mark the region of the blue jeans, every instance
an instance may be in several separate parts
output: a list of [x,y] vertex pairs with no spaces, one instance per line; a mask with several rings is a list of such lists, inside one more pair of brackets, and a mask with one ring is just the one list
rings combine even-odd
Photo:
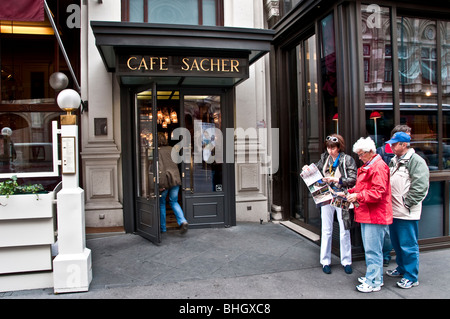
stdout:
[[384,260],[389,262],[391,259],[390,253],[393,248],[392,245],[389,231],[388,231],[385,236],[384,240],[383,249],[383,258]]
[[361,231],[364,248],[365,252],[366,268],[366,283],[373,287],[379,287],[383,281],[383,248],[384,238],[388,230],[388,225],[372,224],[361,223]]
[[419,220],[406,220],[394,218],[393,223],[390,227],[391,242],[396,253],[397,271],[404,275],[403,277],[414,282],[418,282],[419,262],[418,228]]
[[181,207],[178,202],[178,193],[181,186],[176,186],[166,189],[161,192],[160,203],[160,217],[161,231],[164,232],[166,231],[166,198],[169,193],[169,202],[175,215],[178,225],[180,225],[185,222],[187,222],[185,218]]

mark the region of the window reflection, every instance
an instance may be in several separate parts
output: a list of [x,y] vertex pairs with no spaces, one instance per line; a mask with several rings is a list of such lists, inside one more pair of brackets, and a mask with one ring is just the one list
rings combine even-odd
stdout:
[[134,22],[164,23],[171,24],[202,25],[218,25],[217,13],[220,12],[217,0],[133,0],[127,0],[129,3],[129,21]]
[[437,126],[437,114],[436,107],[430,108],[430,110],[420,110],[421,106],[410,105],[409,107],[401,108],[401,123],[409,126],[412,130],[411,146],[415,149],[416,153],[424,158],[430,170],[438,170],[439,163],[438,158]]
[[283,15],[285,15],[292,9],[301,1],[299,0],[283,0],[282,3],[282,11]]
[[[390,8],[371,5],[361,5],[363,45],[364,75],[365,101],[366,115],[366,126],[368,133],[376,143],[377,147],[383,146],[385,141],[389,140],[391,131],[394,126],[393,111],[392,80],[392,51],[390,19]],[[374,14],[379,21],[373,21]]]
[[333,12],[323,19],[322,19],[320,24],[321,28],[321,45],[320,49],[321,67],[322,88],[323,96],[323,102],[324,110],[323,114],[328,115],[324,117],[325,127],[325,136],[336,132],[337,130],[335,122],[332,115],[337,114],[338,110],[337,82],[336,65],[336,53],[334,29],[334,23]]
[[21,113],[0,113],[0,173],[16,173],[39,172],[53,172],[53,157],[52,134],[52,121],[58,121],[58,115],[54,113],[40,112],[23,112]]
[[155,147],[154,128],[155,123],[152,114],[152,90],[140,92],[136,96],[136,113],[138,117],[137,128],[137,134],[139,134],[136,139],[138,143],[137,148],[139,152],[138,160],[139,158],[138,167],[139,172],[138,193],[139,198],[140,197],[148,198],[154,195],[156,190],[155,187],[154,156]]
[[[317,58],[316,35],[313,35],[302,41],[295,49],[291,51],[293,65],[289,68],[296,71],[291,73],[291,79],[292,83],[296,83],[297,91],[297,107],[291,109],[290,120],[290,127],[292,128],[291,139],[291,183],[292,187],[291,196],[292,203],[291,208],[292,212],[292,216],[308,224],[316,227],[320,227],[320,209],[317,209],[315,204],[300,175],[301,167],[306,164],[315,163],[320,159],[323,143],[319,140],[320,132],[323,127],[320,125],[319,112],[319,91],[317,67]],[[333,129],[337,129],[337,121],[333,121],[336,123]]]
[[[28,103],[32,104],[39,103],[54,103],[54,93],[49,84],[48,80],[54,68],[54,44],[53,39],[46,38],[38,40],[32,39],[10,38],[6,38],[1,40],[1,104],[13,104]],[[40,61],[35,61],[37,56]],[[32,53],[29,47],[33,48]]]
[[198,16],[199,12],[198,7],[198,0],[173,0],[169,1],[165,0],[148,0],[148,21],[152,23],[160,23],[181,24],[198,25]]
[[437,58],[436,53],[436,42],[437,38],[436,27],[436,22],[430,20],[406,17],[399,17],[397,21],[398,37],[397,43],[399,50],[399,90],[401,124],[406,124],[412,128],[412,136],[411,145],[415,148],[416,152],[426,160],[430,170],[439,170],[439,151],[437,117],[438,113],[436,77]]
[[444,197],[445,187],[444,182],[430,182],[430,187],[427,195],[425,199],[422,204],[422,211],[421,218],[419,222],[419,239],[433,238],[438,237],[444,236]]
[[450,22],[441,21],[439,24],[441,48],[441,68],[440,72],[442,85],[441,86],[442,98],[443,120],[443,127],[442,132],[443,137],[442,141],[443,151],[443,169],[450,169]]
[[[371,5],[361,5],[363,45],[364,77],[366,120],[367,133],[374,139],[378,147],[382,147],[385,141],[389,139],[393,128],[397,124],[406,124],[412,128],[412,145],[416,150],[427,162],[431,170],[450,169],[450,147],[448,143],[450,136],[449,118],[450,104],[450,95],[448,74],[450,69],[450,30],[449,23],[440,21],[438,29],[436,21],[401,16],[396,19],[397,35],[397,42],[393,44],[391,40],[391,28],[389,7],[376,6],[376,13],[380,23],[376,26],[369,21],[374,12],[370,9]],[[394,123],[393,78],[394,74],[398,74],[399,89],[398,94],[400,113],[400,123]],[[398,50],[398,70],[394,73],[392,59],[392,45],[396,45]],[[442,105],[438,100],[438,78],[440,74],[442,83]],[[443,127],[438,126],[438,113],[441,108],[443,112]],[[441,37],[441,57],[438,56],[437,37]],[[438,137],[441,130],[443,140],[438,143]],[[441,70],[437,70],[440,58]]]
[[[0,21],[0,60],[1,66],[0,125],[0,150],[0,176],[2,180],[12,175],[17,175],[22,183],[42,183],[47,190],[52,190],[61,180],[57,163],[53,163],[53,147],[57,148],[56,141],[52,143],[52,121],[59,121],[59,115],[62,113],[55,100],[56,93],[49,84],[49,78],[53,72],[63,72],[68,76],[69,82],[68,88],[72,87],[72,79],[67,63],[62,57],[48,17],[44,14],[44,21],[40,22],[8,21]],[[80,29],[72,27],[65,23],[59,23],[58,28],[67,53],[76,73],[80,64]],[[66,10],[68,1],[46,0],[55,21],[65,21],[67,14]]]
[[188,129],[191,135],[191,159],[190,168],[186,173],[186,179],[191,191],[197,193],[222,192],[223,188],[222,182],[223,156],[223,138],[221,128],[221,107],[220,96],[189,96],[184,96],[185,119],[186,129]]

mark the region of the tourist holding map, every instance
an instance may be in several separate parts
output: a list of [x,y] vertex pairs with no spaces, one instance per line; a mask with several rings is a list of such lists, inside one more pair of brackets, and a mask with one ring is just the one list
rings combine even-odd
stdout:
[[[350,231],[345,229],[342,217],[342,208],[329,204],[333,198],[331,192],[344,192],[355,185],[357,173],[357,167],[353,158],[342,151],[345,149],[345,143],[343,137],[337,134],[332,134],[326,138],[325,143],[326,152],[323,153],[318,163],[303,167],[303,171],[301,175],[305,182],[309,187],[315,201],[318,202],[317,198],[321,199],[321,219],[322,223],[320,261],[323,267],[323,272],[327,274],[331,273],[330,262],[331,264],[331,252],[334,212],[336,212],[340,230],[340,253],[341,263],[346,273],[351,275],[352,271],[352,259],[351,252]],[[308,183],[308,181],[316,181],[314,184]],[[319,181],[317,176],[323,177]],[[315,167],[318,172],[313,172]],[[317,187],[317,189],[311,189],[311,187]]]

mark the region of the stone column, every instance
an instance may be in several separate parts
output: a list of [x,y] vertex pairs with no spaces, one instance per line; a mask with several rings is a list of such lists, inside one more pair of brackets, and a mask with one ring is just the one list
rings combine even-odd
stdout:
[[123,213],[120,190],[121,185],[120,156],[120,119],[119,113],[120,109],[120,89],[113,73],[109,73],[106,69],[95,45],[95,38],[90,27],[90,20],[121,21],[121,1],[105,0],[101,3],[94,1],[89,1],[82,5],[81,52],[82,94],[83,100],[88,100],[88,111],[81,114],[82,126],[82,180],[86,198],[86,226],[91,227],[123,226]]

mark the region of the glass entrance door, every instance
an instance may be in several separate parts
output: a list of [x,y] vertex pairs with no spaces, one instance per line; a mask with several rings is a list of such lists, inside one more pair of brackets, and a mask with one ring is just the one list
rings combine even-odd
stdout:
[[[232,113],[223,115],[224,102],[230,98],[224,93],[201,95],[188,94],[182,90],[167,88],[157,90],[155,85],[152,89],[137,92],[134,96],[135,100],[135,153],[134,160],[136,169],[135,178],[135,220],[137,233],[154,242],[160,242],[161,223],[158,166],[158,138],[164,135],[172,149],[171,158],[178,165],[182,181],[181,190],[178,200],[190,228],[230,226],[235,224],[234,183],[234,163],[225,163],[226,153],[224,127],[229,126],[233,127]],[[178,227],[170,205],[166,204],[166,230],[173,230]],[[234,155],[234,148],[230,152]]]
[[294,106],[292,112],[296,116],[291,116],[291,121],[290,125],[292,129],[291,150],[291,183],[294,187],[291,188],[291,205],[292,217],[306,224],[314,227],[320,230],[320,209],[317,209],[309,191],[300,176],[303,166],[319,162],[322,149],[322,143],[320,139],[319,103],[318,92],[317,56],[316,43],[316,36],[313,35],[303,41],[291,51],[291,61],[295,66],[296,72],[291,73],[291,82],[296,85],[295,90],[296,94],[292,103]]
[[220,95],[187,95],[183,95],[184,126],[189,133],[190,141],[186,150],[190,155],[183,163],[183,201],[186,218],[191,225],[219,225],[225,223],[225,190],[224,186],[225,154],[225,144],[222,126],[222,104]]
[[156,116],[156,98],[154,92],[156,92],[156,84],[150,89],[138,92],[134,95],[135,115],[135,146],[136,154],[135,158],[136,176],[136,192],[135,196],[136,208],[136,229],[138,234],[156,243],[160,243],[160,221],[158,197],[158,158]]

